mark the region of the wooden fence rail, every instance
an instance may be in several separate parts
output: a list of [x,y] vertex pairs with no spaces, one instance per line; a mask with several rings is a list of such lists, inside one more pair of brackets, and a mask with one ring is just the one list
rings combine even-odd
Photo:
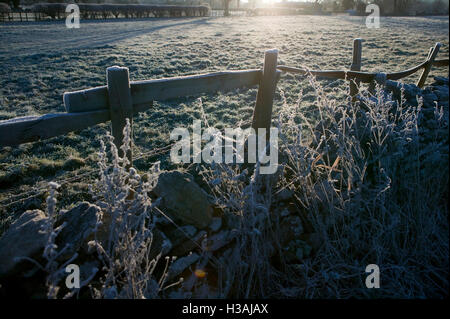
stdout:
[[[162,79],[138,81],[134,81],[130,82],[130,86],[133,104],[139,104],[148,103],[155,100],[160,101],[191,95],[221,91],[225,91],[243,87],[250,87],[259,83],[261,75],[261,70],[230,71],[188,76],[177,77]],[[109,108],[108,93],[107,86],[103,86],[94,88],[72,92],[65,93],[63,98],[66,111],[72,113],[90,111]]]
[[[110,107],[116,103],[110,100],[115,97],[108,94],[117,88],[109,82],[111,87],[105,86],[73,92],[65,93],[63,98],[67,113],[48,114],[38,117],[32,116],[13,119],[0,122],[0,146],[11,146],[53,137],[86,128],[112,119]],[[133,114],[148,110],[152,105],[153,101],[160,101],[179,97],[234,89],[258,85],[262,74],[262,70],[245,70],[243,71],[232,71],[153,80],[130,82],[131,108]],[[114,68],[108,68],[108,73],[112,72]]]
[[[277,69],[289,73],[294,73],[304,75],[310,74],[316,77],[326,78],[333,79],[339,79],[352,81],[353,80],[357,80],[364,83],[370,83],[375,80],[378,73],[374,73],[353,71],[329,70],[324,70],[322,71],[302,69],[293,67],[283,66],[278,66]],[[426,61],[413,68],[409,69],[405,71],[393,73],[386,73],[386,80],[399,80],[415,73],[426,66],[429,63]],[[434,61],[433,66],[444,67],[449,65],[449,60],[442,60]]]
[[[371,83],[376,79],[377,73],[361,72],[362,39],[355,39],[353,49],[353,62],[350,71],[312,71],[290,67],[277,65],[278,50],[266,50],[263,69],[258,69],[220,72],[196,75],[161,79],[138,81],[130,81],[127,67],[111,67],[107,69],[107,85],[73,92],[64,93],[63,100],[67,113],[48,114],[41,116],[30,116],[0,121],[0,146],[12,146],[45,139],[84,129],[102,123],[111,121],[112,131],[116,143],[120,144],[122,140],[122,134],[126,118],[132,119],[133,115],[150,109],[155,101],[161,101],[185,96],[189,96],[220,91],[227,91],[239,88],[259,86],[253,116],[252,127],[269,129],[271,124],[273,100],[277,83],[282,72],[289,72],[301,74],[311,74],[315,76],[336,79],[342,79],[350,81],[350,91],[353,97],[357,95],[359,82]],[[413,74],[424,68],[418,84],[424,84],[432,66],[443,67],[449,65],[449,60],[435,60],[441,44],[437,43],[431,50],[426,60],[419,65],[406,71],[386,74],[386,79],[397,80]],[[126,155],[132,163],[132,153]]]
[[[333,79],[341,79],[350,81],[350,92],[351,96],[355,96],[357,93],[357,87],[359,82],[370,83],[374,83],[379,73],[361,72],[362,46],[362,39],[355,39],[353,47],[353,62],[350,68],[350,71],[330,70],[319,71],[315,70],[299,69],[299,68],[284,66],[277,66],[278,69],[284,72],[300,74],[310,74],[317,77],[321,77]],[[428,55],[425,61],[418,65],[410,69],[404,71],[385,74],[387,80],[399,80],[415,73],[422,69],[424,69],[417,83],[418,87],[422,88],[430,71],[432,66],[439,67],[449,67],[449,59],[435,60],[441,46],[441,43],[436,43],[434,47],[431,47]]]

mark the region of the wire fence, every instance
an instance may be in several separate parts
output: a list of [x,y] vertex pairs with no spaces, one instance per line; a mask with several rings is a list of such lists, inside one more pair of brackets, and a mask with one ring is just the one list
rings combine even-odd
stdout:
[[[55,182],[62,186],[71,183],[78,181],[84,178],[89,176],[93,177],[100,172],[99,169],[88,167],[87,170],[81,173],[77,172],[75,176],[62,178],[59,179],[51,178],[39,182],[39,185],[34,187],[32,190],[19,194],[11,196],[4,200],[0,201],[0,206],[6,208],[26,201],[39,196],[44,193],[48,191],[48,184],[50,181]],[[135,161],[140,159],[147,158],[164,154],[168,152],[172,148],[173,142],[167,145],[159,148],[153,149],[151,151],[138,153],[138,154],[133,160]]]
[[[229,9],[229,16],[249,16],[251,11],[247,10],[231,9],[230,11]],[[219,9],[212,9],[210,12],[210,16],[213,17],[221,17],[225,16],[225,10]]]

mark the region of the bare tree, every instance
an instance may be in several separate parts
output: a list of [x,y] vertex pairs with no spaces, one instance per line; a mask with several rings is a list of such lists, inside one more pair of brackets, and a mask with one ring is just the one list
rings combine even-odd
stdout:
[[[230,15],[229,8],[230,4],[232,0],[222,0],[224,5],[224,16],[228,16]],[[237,0],[237,6],[239,7],[240,2],[241,1]]]
[[359,14],[364,14],[365,12],[365,11],[367,4],[362,0],[357,0],[355,6],[356,10],[358,13]]
[[342,0],[341,5],[342,9],[345,10],[353,9],[355,5],[355,0]]
[[449,8],[448,3],[446,4],[441,0],[435,0],[432,5],[432,13],[435,14],[444,14],[448,13]]

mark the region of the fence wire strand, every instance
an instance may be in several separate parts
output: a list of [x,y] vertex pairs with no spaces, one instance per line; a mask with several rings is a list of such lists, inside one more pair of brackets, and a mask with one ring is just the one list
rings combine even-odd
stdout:
[[[49,179],[40,182],[40,184],[44,184],[35,189],[29,191],[21,194],[14,195],[4,200],[0,201],[0,205],[4,208],[23,202],[36,197],[44,193],[48,190],[47,183],[50,181],[54,181],[62,186],[80,179],[87,176],[99,173],[99,169],[91,169],[83,173],[67,178],[55,179],[57,180]],[[154,156],[163,154],[169,151],[173,143],[147,152],[140,153],[133,161]]]

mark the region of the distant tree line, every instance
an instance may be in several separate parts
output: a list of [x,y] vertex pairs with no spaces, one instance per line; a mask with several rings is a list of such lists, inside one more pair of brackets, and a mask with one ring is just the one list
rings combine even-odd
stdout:
[[[107,3],[103,4],[89,3],[78,3],[80,11],[80,16],[84,19],[96,19],[101,18],[106,19],[112,17],[118,18],[120,16],[128,18],[161,17],[201,16],[209,15],[209,6],[191,6],[169,5],[126,4],[111,4]],[[66,7],[66,3],[39,3],[32,6],[32,11],[49,16],[54,19],[57,18],[64,17]]]
[[1,5],[0,6],[4,8],[7,8],[7,6],[11,8],[18,8],[21,2],[20,0],[0,0]]
[[316,0],[315,3],[316,7],[320,10],[326,10],[336,12],[340,12],[348,10],[353,10],[364,15],[367,4],[377,4],[380,8],[381,14],[386,15],[407,15],[414,14],[412,15],[441,14],[448,14],[449,10],[448,1],[440,0]]
[[[113,4],[156,4],[179,5],[202,5],[210,0],[45,0],[46,3],[73,3],[80,4],[78,3],[91,4],[106,4],[104,3]],[[12,8],[19,8],[19,6],[28,6],[42,2],[42,0],[0,0],[0,3],[4,3],[8,5]]]
[[[103,3],[82,3],[75,1],[79,6],[81,18],[88,19],[108,18],[113,17],[117,18],[121,16],[128,18],[161,17],[201,16],[205,16],[209,15],[210,9],[208,5],[198,5],[194,6],[182,5],[144,4]],[[74,3],[74,1],[68,1],[65,3],[60,0],[56,1],[48,0],[51,2],[30,4],[27,10],[38,14],[39,19],[46,16],[56,20],[65,16],[65,11],[68,3]],[[0,13],[4,14],[11,11],[9,6],[2,0],[0,0]]]
[[[367,4],[377,4],[380,8],[382,15],[418,15],[445,14],[449,14],[449,6],[448,1],[442,0],[316,0],[312,3],[296,2],[284,0],[276,5],[279,7],[300,7],[304,8],[308,6],[307,12],[312,13],[317,13],[326,11],[331,12],[343,12],[348,10],[352,10],[359,14],[364,15]],[[111,4],[116,4],[133,5],[137,4],[138,0],[47,0],[46,3],[72,3],[95,4],[97,5],[106,3]],[[145,0],[148,5],[157,4],[180,5],[197,5],[201,3],[208,3],[214,0]],[[0,0],[0,3],[4,3],[8,5],[12,8],[19,8],[20,5],[31,5],[41,2],[38,0]],[[225,11],[225,15],[229,15],[229,9],[232,2],[236,2],[237,8],[240,8],[240,0],[218,0],[222,2],[222,6]],[[257,0],[250,0],[251,4]],[[281,13],[287,10],[278,10]]]
[[11,11],[10,6],[5,3],[0,3],[0,13],[2,16],[7,13]]

